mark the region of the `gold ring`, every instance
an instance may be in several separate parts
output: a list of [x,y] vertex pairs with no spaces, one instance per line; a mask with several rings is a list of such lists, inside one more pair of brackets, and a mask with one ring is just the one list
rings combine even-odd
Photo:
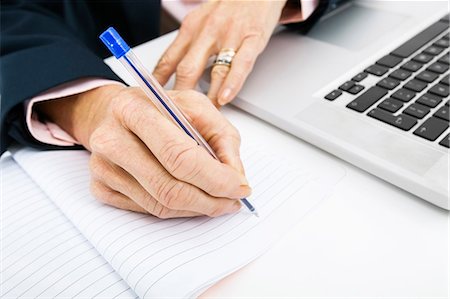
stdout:
[[225,49],[221,49],[215,60],[214,65],[224,65],[230,67],[233,59],[236,54],[235,50],[231,48],[223,48]]

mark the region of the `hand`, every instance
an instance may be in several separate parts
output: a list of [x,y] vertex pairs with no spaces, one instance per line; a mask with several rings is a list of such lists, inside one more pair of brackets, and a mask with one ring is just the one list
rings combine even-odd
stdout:
[[208,96],[215,105],[223,105],[230,102],[237,95],[250,72],[258,56],[266,46],[271,35],[280,18],[286,0],[262,1],[213,1],[204,4],[189,14],[183,21],[177,37],[162,56],[154,71],[154,75],[162,85],[166,84],[171,75],[176,71],[176,78],[175,89],[194,89],[207,64],[209,57],[217,54],[221,49],[230,48],[237,50],[230,69],[230,67],[221,65],[214,66],[211,73],[211,81]]
[[90,162],[92,192],[96,198],[105,203],[119,208],[151,214],[161,218],[183,217],[201,215],[216,216],[237,211],[241,207],[238,199],[249,195],[251,191],[244,174],[239,154],[240,139],[237,131],[217,110],[204,95],[193,91],[171,92],[170,94],[198,130],[215,151],[220,161],[214,159],[200,146],[160,113],[138,88],[109,85],[67,98],[40,103],[38,110],[71,134],[92,152]]

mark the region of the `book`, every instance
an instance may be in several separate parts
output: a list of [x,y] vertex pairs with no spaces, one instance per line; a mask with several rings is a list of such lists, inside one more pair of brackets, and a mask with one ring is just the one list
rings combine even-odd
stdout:
[[[244,145],[241,153],[248,179],[254,191],[250,198],[258,208],[261,217],[255,217],[244,209],[237,213],[214,218],[199,217],[162,220],[153,216],[118,209],[101,203],[93,198],[89,190],[90,179],[88,165],[89,155],[88,151],[39,151],[27,148],[13,149],[13,158],[27,176],[7,176],[7,183],[10,193],[19,188],[24,191],[22,184],[40,195],[29,196],[30,204],[17,204],[10,194],[5,202],[12,207],[4,211],[9,220],[5,221],[6,234],[2,238],[2,245],[11,249],[3,256],[2,283],[2,299],[11,294],[30,297],[40,296],[95,297],[153,298],[158,297],[191,298],[197,296],[220,279],[244,266],[262,254],[288,230],[332,192],[333,185],[328,177],[325,184],[317,175],[305,168],[265,152],[258,145]],[[72,255],[93,261],[93,265],[83,269],[89,273],[82,272],[82,267],[73,270],[74,274],[89,282],[87,286],[78,284],[78,288],[66,289],[53,283],[65,275],[51,270],[49,266],[61,269],[71,267]],[[46,245],[38,250],[24,249],[21,244],[31,243],[30,238]],[[43,234],[24,236],[32,230],[54,232],[53,242],[46,241],[49,235]],[[10,216],[10,214],[19,213],[31,217]],[[78,245],[84,253],[72,252]],[[48,282],[43,279],[46,275],[54,276]],[[36,224],[32,219],[36,219],[45,224]],[[29,192],[21,191],[19,195],[24,196]],[[28,262],[21,262],[26,254]],[[61,250],[61,255],[50,254]],[[41,209],[36,209],[38,204],[45,206]],[[48,261],[42,256],[53,257]],[[88,292],[89,287],[96,291]]]

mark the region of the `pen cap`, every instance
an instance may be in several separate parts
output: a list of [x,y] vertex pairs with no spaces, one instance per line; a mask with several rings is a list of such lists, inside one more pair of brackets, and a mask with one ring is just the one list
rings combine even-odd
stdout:
[[124,55],[131,49],[128,45],[122,38],[119,34],[113,27],[110,27],[100,35],[100,38],[107,47],[111,52],[117,59],[121,58]]

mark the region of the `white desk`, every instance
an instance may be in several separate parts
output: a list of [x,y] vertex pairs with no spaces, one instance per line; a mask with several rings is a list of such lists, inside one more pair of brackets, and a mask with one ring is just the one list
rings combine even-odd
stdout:
[[[240,131],[243,138],[256,139],[267,146],[268,151],[281,153],[289,159],[316,161],[318,170],[325,171],[332,165],[337,163],[345,169],[346,175],[338,186],[333,195],[292,229],[280,242],[263,256],[246,267],[223,280],[203,294],[203,298],[247,297],[344,298],[406,298],[448,298],[450,294],[450,235],[450,214],[434,206],[314,147],[235,108],[225,108],[224,113]],[[148,67],[152,68],[162,53],[175,36],[175,32],[137,47],[135,51]],[[107,61],[122,74],[114,60]],[[287,216],[295,218],[295,211]]]

